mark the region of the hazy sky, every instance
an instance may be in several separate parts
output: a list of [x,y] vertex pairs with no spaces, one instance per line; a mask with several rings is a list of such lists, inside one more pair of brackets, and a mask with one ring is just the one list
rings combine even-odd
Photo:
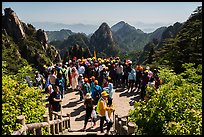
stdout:
[[161,26],[172,25],[176,22],[183,22],[187,20],[190,15],[197,7],[202,5],[202,2],[2,2],[2,9],[9,7],[13,9],[21,20],[26,23],[37,22],[54,22],[68,24],[74,24],[79,23],[88,24],[99,25],[103,22],[107,22],[110,27],[115,24],[122,20],[137,28],[144,29],[148,29],[148,27],[157,27]]

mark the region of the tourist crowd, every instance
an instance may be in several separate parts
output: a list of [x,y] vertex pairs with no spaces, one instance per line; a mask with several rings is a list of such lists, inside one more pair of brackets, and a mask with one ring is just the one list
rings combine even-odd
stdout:
[[103,130],[104,121],[107,121],[107,133],[108,133],[113,123],[110,116],[114,110],[113,103],[112,105],[113,100],[114,88],[127,88],[128,92],[134,92],[135,90],[140,93],[141,100],[145,101],[146,94],[146,90],[147,86],[151,86],[157,90],[161,82],[157,74],[159,70],[155,69],[152,70],[148,65],[144,68],[139,64],[133,66],[131,60],[126,60],[122,61],[119,57],[101,58],[91,58],[83,59],[78,59],[75,57],[71,60],[70,60],[64,64],[60,63],[52,65],[44,65],[44,69],[40,72],[36,72],[35,75],[36,84],[39,88],[44,89],[46,93],[49,93],[49,100],[53,111],[60,111],[60,103],[64,97],[66,90],[67,92],[70,88],[72,92],[74,91],[79,91],[80,95],[80,101],[84,100],[84,108],[86,111],[84,127],[83,129],[86,130],[86,126],[90,117],[93,122],[93,128],[96,124],[97,113],[100,117],[100,128],[101,132],[105,132]]

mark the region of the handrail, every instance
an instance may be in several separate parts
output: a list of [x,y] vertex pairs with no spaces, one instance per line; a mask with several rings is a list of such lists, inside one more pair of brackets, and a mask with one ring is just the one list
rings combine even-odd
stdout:
[[44,122],[34,123],[25,124],[25,116],[22,115],[17,117],[18,122],[22,124],[22,127],[18,130],[13,132],[12,135],[26,135],[27,131],[31,131],[34,133],[32,134],[42,135],[42,128],[44,127],[48,127],[48,129],[49,135],[51,130],[51,134],[55,135],[56,134],[60,134],[60,132],[64,133],[63,132],[68,129],[69,132],[70,126],[70,114],[66,114],[68,115],[62,117],[62,114],[56,112],[52,112],[52,115],[54,115],[56,119],[49,121],[49,117],[48,115],[44,115],[43,118],[44,118]]

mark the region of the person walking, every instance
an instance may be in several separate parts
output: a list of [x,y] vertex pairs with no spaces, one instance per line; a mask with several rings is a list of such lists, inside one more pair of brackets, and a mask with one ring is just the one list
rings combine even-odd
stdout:
[[113,109],[112,107],[108,107],[107,105],[109,94],[105,91],[104,90],[101,94],[101,97],[98,102],[97,107],[97,111],[100,117],[100,129],[101,133],[104,133],[104,126],[103,128],[104,124],[104,121],[107,121],[108,125],[107,123],[107,133],[109,132],[112,125],[113,124],[112,121],[111,122],[109,118],[108,120],[108,112],[109,110],[113,110]]
[[61,97],[61,93],[58,86],[55,85],[54,88],[54,92],[51,93],[48,99],[49,100],[49,104],[52,112],[53,111],[57,112],[61,111],[61,103],[60,102],[62,101]]
[[95,80],[94,83],[95,85],[92,91],[92,94],[91,95],[94,101],[94,105],[97,105],[98,101],[99,100],[101,96],[102,90],[101,86],[98,85],[98,80]]
[[87,124],[89,119],[91,118],[93,122],[93,126],[91,127],[95,127],[96,125],[96,121],[94,117],[91,117],[92,112],[95,111],[94,108],[93,100],[90,93],[87,93],[85,97],[84,106],[84,107],[86,111],[84,124],[83,131],[87,130],[86,129]]
[[78,83],[77,90],[79,90],[80,96],[80,101],[82,101],[84,97],[83,87],[84,83],[84,79],[82,74],[79,74]]

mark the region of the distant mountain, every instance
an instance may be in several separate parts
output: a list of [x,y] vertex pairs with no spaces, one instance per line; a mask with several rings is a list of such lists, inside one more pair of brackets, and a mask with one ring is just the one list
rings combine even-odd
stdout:
[[66,39],[71,35],[76,34],[70,30],[66,29],[62,29],[59,31],[46,31],[46,32],[48,36],[48,42],[55,41],[62,41]]
[[89,39],[84,33],[76,33],[72,35],[71,35],[66,39],[62,41],[52,41],[50,44],[54,45],[59,51],[59,52],[61,56],[64,61],[68,61],[68,60],[73,58],[75,55],[78,59],[79,58],[85,57],[86,58],[91,56],[91,53],[89,48],[90,44]]
[[116,56],[119,52],[119,48],[115,41],[114,42],[113,35],[111,29],[108,25],[108,24],[104,22],[105,23],[102,23],[100,27],[96,30],[92,36],[91,35],[90,42],[91,45],[90,50],[92,51],[96,50],[98,55],[102,57],[103,56]]
[[166,27],[161,27],[157,29],[153,32],[148,34],[149,36],[150,34],[150,41],[152,41],[154,39],[158,39],[156,40],[161,41],[163,32],[168,28]]
[[120,48],[124,51],[138,50],[138,51],[143,49],[144,45],[148,43],[149,41],[149,35],[145,33],[141,30],[134,27],[123,21],[120,22],[112,26],[111,29],[112,30],[114,39],[116,40]]
[[144,47],[142,54],[140,55],[138,63],[142,64],[146,64],[147,63],[151,64],[152,62],[148,60],[149,55],[151,50],[155,51],[160,48],[163,47],[164,44],[166,40],[170,38],[174,38],[181,28],[182,24],[177,22],[172,26],[173,25],[171,25],[167,27],[163,27],[159,28],[152,33],[148,34],[150,35],[150,40]]
[[111,27],[112,32],[115,32],[121,29],[126,23],[123,21],[121,21]]
[[47,22],[32,22],[33,25],[37,28],[41,28],[47,31],[57,31],[63,29],[68,29],[72,31],[72,32],[79,33],[84,33],[88,35],[94,32],[98,27],[97,25],[85,24],[65,24],[61,23]]

